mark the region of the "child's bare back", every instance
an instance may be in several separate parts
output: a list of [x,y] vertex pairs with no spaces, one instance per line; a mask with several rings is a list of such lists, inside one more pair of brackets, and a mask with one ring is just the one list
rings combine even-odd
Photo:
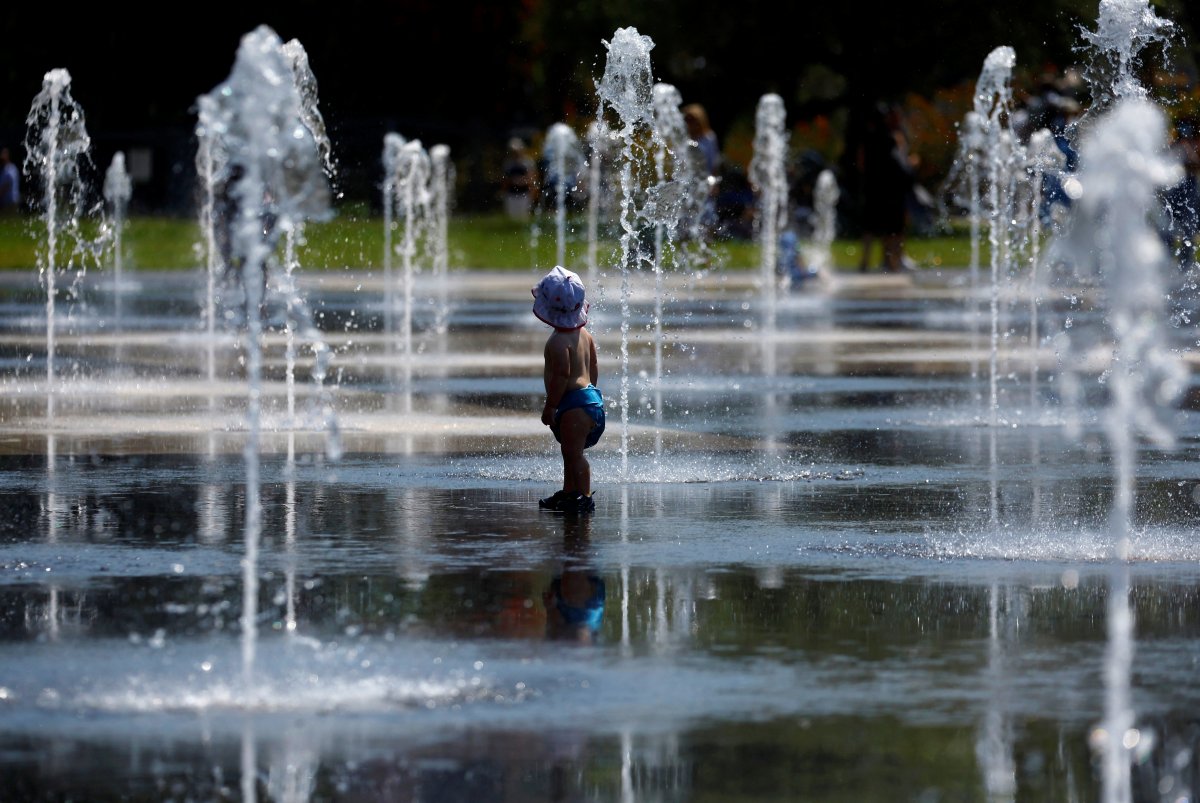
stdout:
[[[544,380],[547,397],[547,406],[543,412],[542,423],[551,424],[546,411],[552,414],[563,394],[598,384],[598,373],[595,341],[584,327],[572,330],[556,329],[547,340],[544,352],[545,361]],[[549,406],[552,400],[555,407]]]

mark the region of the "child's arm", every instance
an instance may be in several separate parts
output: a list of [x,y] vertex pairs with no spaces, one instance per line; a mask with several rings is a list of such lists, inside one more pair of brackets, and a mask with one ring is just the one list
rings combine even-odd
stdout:
[[547,343],[545,350],[545,383],[547,399],[542,412],[541,420],[543,424],[551,425],[553,421],[553,415],[560,402],[570,378],[570,360],[568,348],[563,342],[553,337]]
[[598,388],[598,377],[599,373],[598,369],[596,344],[594,338],[589,337],[589,383]]

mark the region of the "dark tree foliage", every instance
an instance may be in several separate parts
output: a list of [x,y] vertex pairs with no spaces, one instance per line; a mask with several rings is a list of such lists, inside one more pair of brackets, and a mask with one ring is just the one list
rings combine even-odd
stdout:
[[[460,166],[460,177],[483,179],[510,133],[539,132],[560,119],[582,125],[595,111],[594,79],[603,71],[606,40],[620,27],[633,26],[656,41],[652,57],[657,79],[675,84],[686,102],[703,102],[717,131],[752,117],[758,98],[767,91],[782,95],[791,120],[973,80],[988,52],[1002,44],[1014,46],[1021,66],[1065,66],[1078,59],[1079,25],[1095,26],[1097,0],[981,3],[911,0],[889,6],[851,1],[781,4],[773,0],[514,0],[401,0],[389,4],[359,0],[240,3],[216,0],[167,10],[131,4],[17,2],[0,4],[0,81],[0,143],[20,143],[27,113],[46,70],[63,67],[74,76],[73,94],[85,110],[101,164],[123,143],[137,139],[177,167],[187,165],[195,99],[227,78],[240,37],[259,24],[270,24],[284,40],[296,38],[305,46],[320,87],[321,107],[346,174],[342,187],[370,192],[383,133],[393,130],[428,143],[447,142],[460,157],[471,151],[479,162]],[[1171,0],[1155,4],[1158,13],[1180,25],[1175,61],[1184,69],[1195,68],[1193,31],[1200,20],[1200,4]]]

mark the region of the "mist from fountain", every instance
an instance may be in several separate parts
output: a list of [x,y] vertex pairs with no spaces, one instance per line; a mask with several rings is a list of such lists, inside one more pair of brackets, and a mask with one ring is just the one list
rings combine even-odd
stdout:
[[[242,38],[230,77],[201,100],[200,109],[209,116],[204,122],[206,136],[217,136],[228,159],[222,176],[233,213],[214,225],[227,227],[232,264],[239,269],[245,334],[247,391],[246,489],[243,572],[242,649],[243,679],[248,692],[252,687],[257,637],[258,555],[262,521],[259,470],[261,432],[263,344],[269,275],[279,237],[305,220],[327,216],[329,209],[328,187],[314,137],[303,118],[302,104],[293,82],[279,80],[280,75],[292,76],[292,64],[278,36],[269,27],[261,26]],[[315,344],[318,366],[327,352]],[[315,367],[314,380],[323,372]]]
[[646,142],[653,140],[654,122],[652,96],[653,77],[649,55],[654,42],[631,27],[617,30],[611,41],[603,42],[608,52],[604,73],[596,85],[599,101],[598,118],[603,120],[607,110],[612,112],[620,126],[613,130],[623,145],[619,155],[621,192],[620,213],[621,326],[620,349],[621,371],[619,405],[621,416],[621,477],[626,483],[629,478],[629,377],[630,271],[639,269],[653,260],[640,243],[639,228],[644,219],[644,209],[639,207],[638,198],[646,156]]

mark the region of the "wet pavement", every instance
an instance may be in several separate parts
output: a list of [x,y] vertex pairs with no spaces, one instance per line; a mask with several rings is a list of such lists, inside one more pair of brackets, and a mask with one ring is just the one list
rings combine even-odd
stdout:
[[[0,782],[4,799],[537,800],[892,800],[1097,799],[1101,775],[1096,730],[1104,714],[1113,483],[1096,382],[1081,410],[1063,406],[1054,349],[1029,350],[1025,305],[1007,305],[996,414],[988,407],[990,338],[957,272],[896,277],[853,276],[778,299],[778,330],[760,331],[755,277],[735,273],[672,283],[665,303],[663,380],[655,381],[651,284],[634,285],[627,427],[620,425],[620,306],[614,276],[592,283],[609,430],[591,455],[596,514],[564,517],[536,506],[560,481],[558,447],[541,423],[541,348],[548,330],[528,312],[534,275],[454,275],[443,333],[432,280],[418,284],[413,357],[383,332],[378,278],[346,273],[306,279],[303,290],[334,359],[320,388],[310,384],[311,350],[298,350],[295,421],[287,420],[282,332],[269,334],[261,464],[262,540],[257,556],[257,639],[243,641],[247,421],[236,331],[205,337],[200,276],[140,274],[124,291],[120,322],[100,281],[62,311],[54,418],[46,419],[43,306],[29,277],[4,276],[0,288]],[[1130,576],[1136,643],[1131,676],[1135,799],[1186,799],[1200,789],[1200,619],[1196,389],[1174,408],[1175,446],[1141,448]],[[336,433],[322,425],[323,408],[335,411]]]

